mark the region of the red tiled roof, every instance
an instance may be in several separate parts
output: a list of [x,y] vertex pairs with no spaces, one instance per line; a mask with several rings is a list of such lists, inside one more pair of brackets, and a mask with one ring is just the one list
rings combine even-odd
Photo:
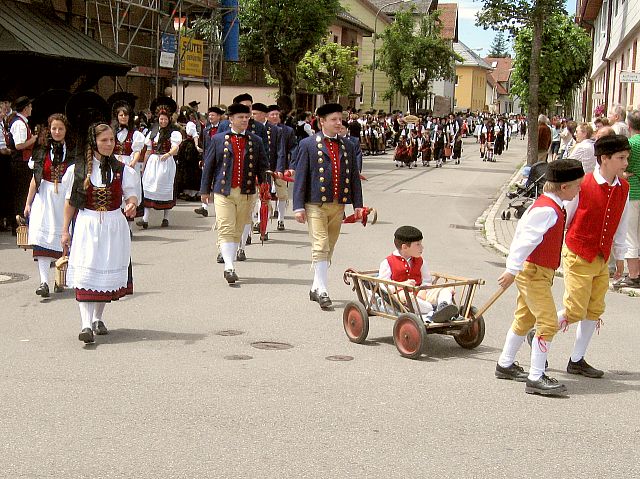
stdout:
[[443,3],[438,5],[437,10],[440,10],[440,19],[442,23],[442,37],[448,39],[458,42],[458,3]]
[[497,82],[508,82],[513,62],[513,59],[508,57],[505,58],[487,57],[483,59],[494,68],[491,74]]

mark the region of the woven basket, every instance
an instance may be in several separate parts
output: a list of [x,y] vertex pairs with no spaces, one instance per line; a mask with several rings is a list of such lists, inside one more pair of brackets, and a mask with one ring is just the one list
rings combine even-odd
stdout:
[[69,256],[63,256],[55,262],[55,285],[54,287],[56,292],[61,292],[66,285],[66,276],[68,265]]
[[25,250],[33,248],[28,243],[28,228],[26,220],[19,215],[17,215],[16,218],[17,225],[16,232],[16,236],[17,246],[22,248]]

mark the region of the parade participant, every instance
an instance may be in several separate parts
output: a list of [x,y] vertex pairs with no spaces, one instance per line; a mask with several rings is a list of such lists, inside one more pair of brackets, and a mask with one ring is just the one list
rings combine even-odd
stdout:
[[11,176],[11,159],[12,153],[9,147],[11,143],[7,119],[11,111],[10,102],[6,101],[0,101],[0,231],[7,231],[13,223],[14,210],[13,212],[13,184]]
[[192,109],[185,110],[185,132],[186,136],[180,144],[178,155],[178,169],[181,174],[182,195],[189,201],[197,200],[201,179],[201,158],[202,150],[199,145],[202,128],[201,129],[197,111]]
[[342,122],[342,127],[339,133],[341,135],[347,140],[351,141],[354,146],[355,152],[355,160],[358,168],[358,172],[361,173],[362,169],[363,161],[359,138],[354,137],[350,135],[349,124],[345,121]]
[[[420,230],[412,226],[402,226],[394,232],[394,243],[396,250],[382,261],[379,267],[378,279],[391,280],[411,286],[432,286],[432,279],[426,262],[422,256],[424,249],[422,244],[423,236]],[[458,314],[459,310],[453,303],[454,288],[436,288],[428,290],[422,288],[415,296],[421,316],[426,323],[443,323],[449,321]],[[408,302],[404,291],[396,291],[395,287],[390,285],[386,289],[391,293],[395,293],[403,303]]]
[[143,134],[134,127],[134,121],[131,106],[127,103],[123,101],[115,104],[113,108],[113,119],[112,128],[115,134],[115,141],[114,154],[116,158],[134,169],[140,174],[142,167],[142,161],[140,161],[140,153],[144,146],[145,138]]
[[234,263],[244,226],[253,209],[256,196],[257,184],[264,182],[268,165],[268,160],[260,137],[248,131],[251,110],[245,105],[235,103],[228,107],[230,129],[214,136],[208,144],[204,156],[204,166],[200,191],[202,202],[209,203],[213,188],[218,238],[217,242],[225,264],[224,277],[229,284],[234,284],[238,279]]
[[40,277],[40,286],[36,289],[36,294],[43,297],[48,297],[50,293],[49,286],[49,272],[52,259],[62,258],[62,249],[61,240],[64,218],[65,192],[61,183],[67,168],[73,160],[71,150],[65,141],[65,136],[69,127],[66,117],[61,114],[53,114],[48,119],[47,129],[40,136],[39,141],[33,151],[34,170],[24,208],[24,216],[29,219],[28,242],[33,248],[33,259],[37,261]]
[[[203,152],[206,151],[207,145],[218,132],[219,126],[224,110],[216,106],[208,108],[207,123],[203,131]],[[208,218],[208,204],[202,202],[201,207],[194,209],[194,212]],[[205,162],[201,160],[199,165],[201,170]]]
[[[495,374],[497,378],[526,382],[525,393],[557,396],[566,392],[566,386],[545,375],[547,356],[557,329],[556,311],[551,288],[555,271],[560,266],[565,220],[564,202],[571,200],[578,194],[584,173],[581,163],[576,160],[558,160],[550,164],[545,175],[544,195],[539,196],[519,221],[506,263],[506,270],[498,280],[500,286],[506,290],[515,280],[518,289],[517,304],[513,322],[507,334],[502,353],[496,365]],[[515,356],[522,345],[528,332],[535,325],[537,337],[532,341],[531,366],[529,374],[515,361]]]
[[[117,160],[113,154],[115,140],[113,130],[107,124],[98,124],[90,128],[85,158],[69,168],[63,180],[66,186],[66,199],[61,243],[64,250],[70,252],[67,275],[67,284],[74,288],[81,315],[81,331],[77,339],[86,343],[94,343],[94,332],[99,335],[109,334],[103,319],[103,314],[106,303],[134,293],[131,266],[131,240],[125,216],[134,217],[141,189],[139,176],[134,169]],[[72,242],[69,230],[72,219],[76,214]],[[124,215],[120,209],[125,200]]]
[[431,133],[429,129],[425,129],[420,146],[421,156],[422,165],[427,167],[431,165],[430,164],[432,153],[432,148]]
[[281,122],[281,111],[277,104],[268,106],[268,112],[267,116],[269,123],[278,126],[281,130],[284,152],[282,159],[283,163],[277,165],[275,172],[277,179],[274,181],[276,189],[277,202],[276,206],[277,216],[277,231],[285,231],[284,220],[287,202],[289,198],[288,183],[283,180],[284,172],[291,169],[292,161],[292,156],[297,145],[297,141],[294,129],[282,123]]
[[172,123],[170,111],[162,104],[158,109],[156,114],[158,122],[147,136],[145,142],[147,149],[147,156],[144,163],[142,180],[144,200],[143,199],[144,215],[141,221],[136,224],[147,230],[149,218],[150,209],[163,210],[163,219],[160,227],[169,227],[168,217],[169,212],[176,204],[174,188],[174,183],[176,172],[176,164],[174,158],[178,151],[182,138],[182,134],[176,125]]
[[322,130],[312,137],[303,140],[298,146],[293,198],[293,207],[296,220],[300,223],[308,223],[309,234],[312,244],[312,260],[315,271],[313,284],[309,293],[310,300],[318,302],[321,308],[325,309],[331,307],[332,303],[327,290],[328,269],[339,234],[344,214],[345,204],[352,204],[357,218],[361,217],[363,204],[360,177],[356,167],[353,163],[355,155],[354,149],[351,143],[337,135],[342,123],[342,106],[335,103],[329,103],[318,108],[316,113]]
[[558,312],[559,327],[565,331],[570,324],[578,323],[573,351],[567,365],[567,372],[593,378],[602,377],[604,373],[588,364],[584,358],[591,338],[598,325],[605,310],[604,298],[609,286],[609,274],[608,261],[612,251],[616,262],[615,281],[621,277],[624,269],[624,257],[627,251],[626,236],[627,232],[629,184],[623,175],[628,164],[630,145],[626,136],[613,134],[599,138],[594,145],[598,165],[594,171],[585,175],[580,194],[566,206],[568,226],[563,251],[563,266],[565,289],[563,300],[564,310]]

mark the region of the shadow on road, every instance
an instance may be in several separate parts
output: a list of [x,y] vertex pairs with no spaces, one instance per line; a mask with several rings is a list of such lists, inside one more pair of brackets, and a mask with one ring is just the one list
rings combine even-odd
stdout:
[[266,278],[262,277],[258,278],[250,277],[246,277],[240,276],[240,284],[279,284],[302,285],[309,285],[310,281],[307,279],[275,278],[273,277]]
[[116,344],[133,343],[147,341],[181,341],[186,345],[193,344],[197,341],[205,339],[208,335],[197,333],[179,333],[175,332],[151,330],[141,329],[142,330],[134,329],[121,328],[119,329],[110,329],[108,335],[97,337],[96,343],[85,345],[85,349],[97,349],[98,346],[112,344]]

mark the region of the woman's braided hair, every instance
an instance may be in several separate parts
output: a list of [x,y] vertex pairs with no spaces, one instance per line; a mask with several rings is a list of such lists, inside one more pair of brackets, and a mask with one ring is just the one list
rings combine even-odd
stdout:
[[111,129],[111,127],[104,123],[93,124],[89,129],[87,147],[85,153],[85,167],[86,175],[83,186],[86,192],[90,184],[90,179],[92,171],[94,153],[95,155],[98,151],[97,146],[97,137],[106,131]]

